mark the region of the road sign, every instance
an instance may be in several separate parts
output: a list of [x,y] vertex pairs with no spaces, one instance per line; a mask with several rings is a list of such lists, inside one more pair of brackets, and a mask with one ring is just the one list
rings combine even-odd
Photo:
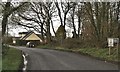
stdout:
[[115,45],[113,44],[118,44],[119,42],[119,38],[108,38],[108,45],[109,47],[113,47]]
[[111,48],[115,46],[113,45],[115,45],[117,49],[116,50],[118,55],[118,50],[119,38],[108,38],[108,42],[109,52],[109,56],[111,53]]
[[109,47],[113,47],[114,45],[114,38],[108,38],[108,45]]

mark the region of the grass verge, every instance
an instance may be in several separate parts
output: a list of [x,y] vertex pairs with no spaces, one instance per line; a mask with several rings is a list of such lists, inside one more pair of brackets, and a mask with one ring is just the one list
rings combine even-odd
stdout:
[[20,50],[14,48],[10,48],[4,57],[3,59],[2,57],[2,68],[3,72],[9,71],[10,70],[14,70],[14,72],[19,70],[22,60],[22,54]]
[[2,55],[0,58],[0,72],[2,69]]
[[112,48],[111,51],[111,55],[109,55],[109,49],[107,48],[74,48],[68,49],[70,48],[57,47],[43,46],[39,46],[39,48],[50,49],[58,50],[63,51],[73,52],[78,53],[84,55],[85,55],[96,58],[97,59],[111,62],[116,63],[120,62],[119,61],[118,56],[116,49],[117,48]]

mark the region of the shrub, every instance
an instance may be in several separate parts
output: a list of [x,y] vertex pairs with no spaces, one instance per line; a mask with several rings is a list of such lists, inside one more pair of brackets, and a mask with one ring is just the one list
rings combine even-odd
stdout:
[[67,39],[66,39],[62,41],[61,41],[60,45],[63,47],[71,49],[69,48],[80,48],[82,45],[82,41],[79,39],[69,38]]
[[107,41],[103,40],[102,40],[98,42],[97,40],[93,39],[87,39],[85,40],[77,38],[66,38],[68,39],[54,40],[50,43],[48,44],[44,44],[50,47],[61,47],[70,49],[73,48],[103,48],[107,47]]
[[2,44],[2,56],[4,57],[9,49],[9,46],[5,44]]
[[6,36],[1,39],[3,39],[3,43],[7,44],[11,44],[13,40],[12,41],[12,37],[6,37]]

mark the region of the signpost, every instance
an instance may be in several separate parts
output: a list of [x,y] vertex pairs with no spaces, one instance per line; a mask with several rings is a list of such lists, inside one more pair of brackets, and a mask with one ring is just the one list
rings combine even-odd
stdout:
[[111,48],[115,46],[116,43],[117,45],[117,54],[118,52],[118,48],[119,42],[119,38],[108,38],[108,42],[109,52],[109,56],[111,53]]
[[111,53],[111,47],[115,46],[114,45],[113,38],[108,38],[108,42],[109,52],[109,56]]

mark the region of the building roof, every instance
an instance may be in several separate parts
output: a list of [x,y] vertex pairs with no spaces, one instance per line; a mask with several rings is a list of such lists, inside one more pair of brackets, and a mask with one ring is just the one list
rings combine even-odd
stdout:
[[[24,37],[23,36],[21,40],[24,40],[28,37],[33,33],[35,32],[32,31],[26,32],[26,34]],[[24,32],[24,34],[25,34],[25,33]]]
[[21,40],[26,40],[30,35],[34,34],[38,37],[39,37],[41,41],[41,35],[40,34],[36,34],[32,31],[30,31],[26,33],[24,37],[21,38]]

